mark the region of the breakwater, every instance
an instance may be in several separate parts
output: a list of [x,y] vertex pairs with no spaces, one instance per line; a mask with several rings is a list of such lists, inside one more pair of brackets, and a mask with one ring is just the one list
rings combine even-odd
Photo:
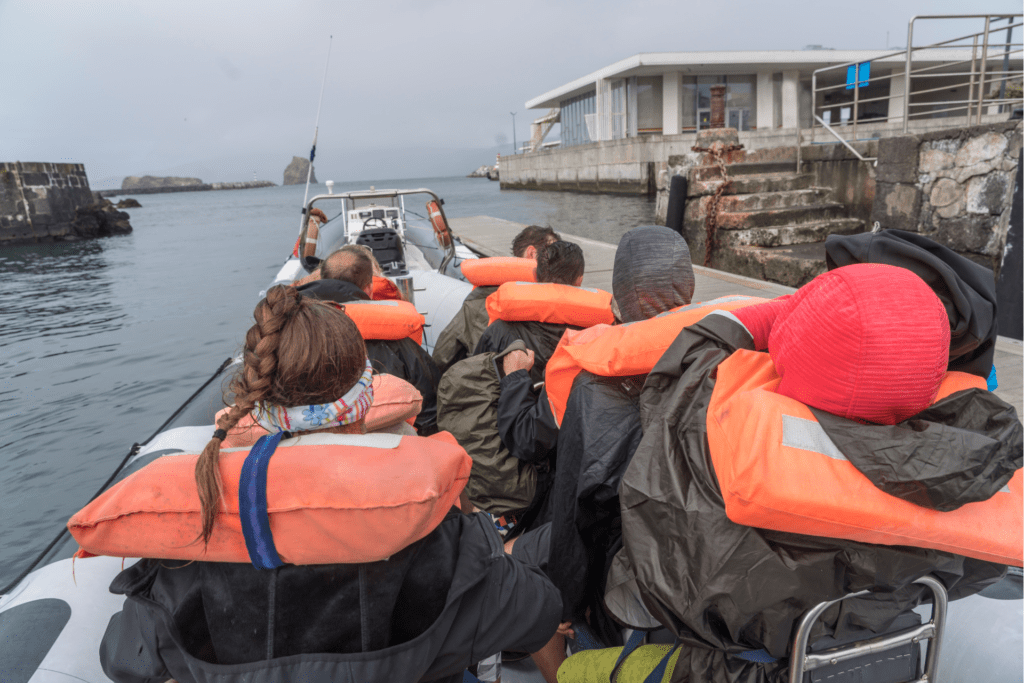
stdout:
[[102,197],[122,195],[151,194],[157,194],[179,192],[189,192],[223,190],[235,190],[273,187],[277,185],[270,181],[246,181],[240,182],[206,183],[189,185],[135,188],[131,189],[118,189],[102,190],[96,193]]
[[107,200],[97,201],[90,189],[84,165],[41,162],[0,162],[0,246],[25,243],[71,241],[131,232],[127,214],[115,210]]

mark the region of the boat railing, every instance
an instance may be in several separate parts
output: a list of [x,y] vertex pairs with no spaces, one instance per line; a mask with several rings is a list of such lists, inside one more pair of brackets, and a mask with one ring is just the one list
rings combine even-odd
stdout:
[[835,600],[820,603],[805,614],[795,634],[790,663],[789,683],[803,683],[804,673],[829,665],[834,665],[860,657],[930,640],[922,675],[916,678],[914,683],[931,683],[937,680],[939,653],[946,620],[948,597],[944,585],[931,576],[924,576],[915,581],[931,590],[933,607],[931,618],[928,622],[901,633],[818,653],[807,653],[812,629],[819,617],[830,607],[844,600],[870,594],[872,591],[860,591]]

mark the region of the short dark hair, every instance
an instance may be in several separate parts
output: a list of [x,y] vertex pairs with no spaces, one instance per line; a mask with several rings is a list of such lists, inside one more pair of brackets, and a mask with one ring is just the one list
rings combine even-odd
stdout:
[[321,264],[320,268],[321,276],[326,279],[332,279],[346,281],[354,284],[362,290],[372,286],[373,270],[371,259],[361,250],[338,250],[329,255]]
[[585,268],[584,256],[581,248],[576,244],[563,241],[557,241],[539,250],[536,271],[538,282],[556,283],[570,285],[575,285],[578,279],[583,276]]
[[552,228],[530,225],[523,229],[512,241],[512,252],[515,257],[523,257],[527,248],[532,245],[539,252],[543,250],[546,246],[562,239]]

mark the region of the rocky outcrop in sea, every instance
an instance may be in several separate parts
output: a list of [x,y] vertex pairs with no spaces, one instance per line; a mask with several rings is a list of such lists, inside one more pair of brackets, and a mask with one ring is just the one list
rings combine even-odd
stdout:
[[156,177],[147,175],[142,177],[128,176],[122,181],[121,190],[135,190],[151,188],[176,187],[202,185],[203,181],[198,178],[176,177]]
[[[290,185],[305,184],[310,167],[310,161],[306,158],[295,156],[284,171],[283,180],[283,185]],[[315,176],[315,165],[309,179],[311,183],[317,184],[318,182]]]

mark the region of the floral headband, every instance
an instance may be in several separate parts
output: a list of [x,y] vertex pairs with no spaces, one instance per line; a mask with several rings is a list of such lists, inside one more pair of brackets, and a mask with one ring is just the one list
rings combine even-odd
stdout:
[[364,371],[357,383],[342,397],[331,403],[317,405],[313,404],[293,407],[282,407],[259,401],[251,413],[254,419],[265,429],[271,433],[309,431],[351,424],[365,417],[373,401],[372,374],[372,363],[367,359]]

